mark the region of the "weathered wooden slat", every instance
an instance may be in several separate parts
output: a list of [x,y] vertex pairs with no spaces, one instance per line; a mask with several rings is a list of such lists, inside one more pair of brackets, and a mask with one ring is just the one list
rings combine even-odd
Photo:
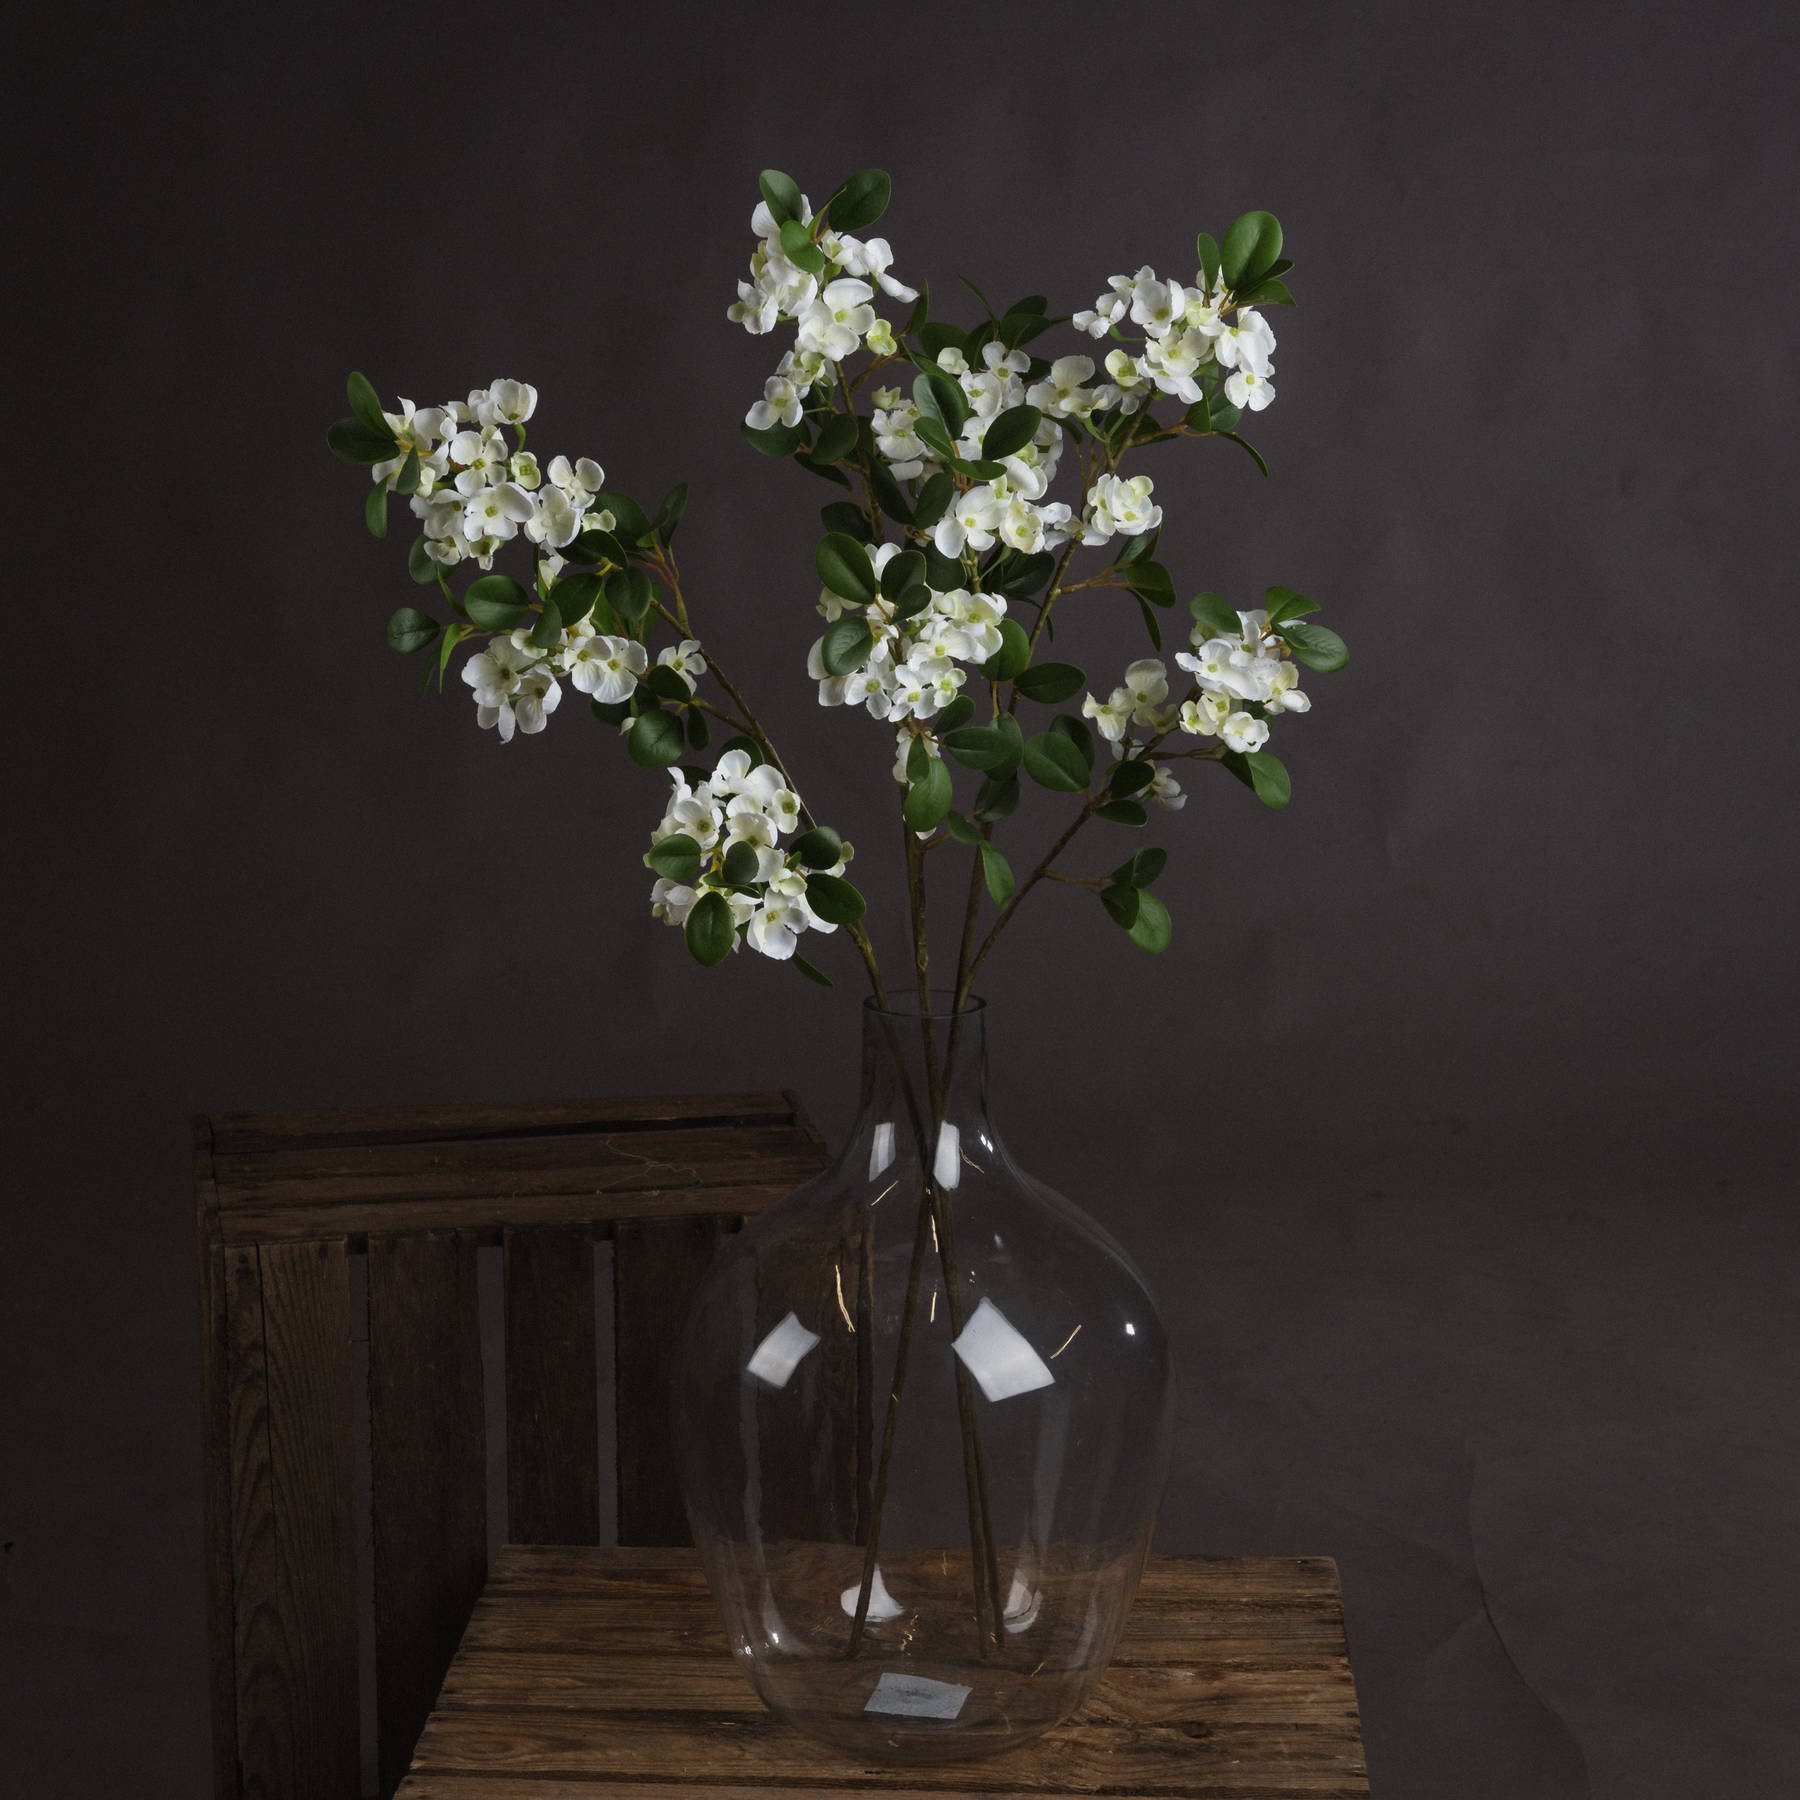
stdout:
[[214,1148],[221,1153],[296,1150],[441,1139],[469,1141],[484,1137],[516,1137],[536,1130],[573,1131],[589,1128],[615,1131],[683,1125],[724,1125],[793,1119],[794,1097],[783,1092],[747,1091],[668,1096],[597,1098],[573,1101],[494,1104],[476,1103],[266,1111],[214,1115],[211,1120]]
[[225,1244],[304,1240],[326,1235],[348,1237],[353,1243],[363,1237],[458,1230],[482,1245],[500,1245],[504,1230],[545,1224],[587,1224],[602,1229],[619,1221],[720,1216],[750,1217],[773,1205],[817,1169],[796,1163],[790,1171],[763,1182],[598,1193],[592,1190],[536,1194],[474,1194],[458,1197],[392,1201],[346,1193],[336,1199],[270,1207],[240,1205],[220,1215],[220,1235]]
[[203,1489],[214,1795],[227,1798],[237,1792],[237,1737],[232,1548],[232,1458],[230,1350],[226,1297],[226,1266],[217,1230],[210,1122],[204,1116],[193,1119],[197,1283],[203,1431]]
[[593,1243],[589,1232],[577,1227],[543,1227],[505,1232],[505,1361],[508,1507],[507,1535],[522,1544],[597,1544],[600,1514],[598,1416]]
[[504,1193],[568,1188],[571,1170],[597,1188],[664,1187],[761,1177],[763,1167],[815,1163],[815,1148],[791,1122],[740,1126],[496,1137],[467,1142],[400,1143],[269,1153],[215,1153],[214,1166],[222,1207],[303,1200],[310,1189],[335,1186],[365,1194],[398,1198],[475,1192]]
[[382,1793],[388,1794],[403,1773],[481,1586],[486,1568],[485,1433],[475,1244],[459,1233],[371,1238],[369,1245],[369,1333],[378,1765]]
[[670,1380],[677,1340],[695,1290],[710,1265],[722,1235],[722,1220],[713,1218],[621,1222],[616,1228],[614,1256],[618,1535],[622,1544],[681,1545],[691,1540],[672,1455]]
[[225,1296],[232,1396],[235,1701],[240,1792],[247,1798],[315,1794],[323,1800],[346,1800],[358,1791],[359,1757],[350,1323],[346,1245],[339,1241],[234,1250],[225,1258]]

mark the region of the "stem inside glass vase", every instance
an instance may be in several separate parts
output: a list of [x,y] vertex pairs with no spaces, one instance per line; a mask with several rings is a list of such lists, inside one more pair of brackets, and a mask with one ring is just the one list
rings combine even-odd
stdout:
[[[981,999],[967,999],[959,1009],[954,992],[921,987],[919,1010],[884,1008],[869,1000],[864,1008],[887,1042],[917,1148],[922,1184],[894,1367],[880,1446],[865,1507],[868,1529],[863,1568],[846,1654],[853,1660],[860,1652],[876,1578],[884,1508],[928,1244],[935,1246],[943,1277],[952,1339],[960,1338],[965,1324],[957,1267],[953,1196],[962,1154],[959,1135],[946,1130],[947,1101],[961,1060],[970,1049],[979,1063]],[[1002,1643],[1002,1613],[997,1554],[973,1384],[968,1369],[958,1360],[955,1377],[969,1523],[972,1586],[979,1639],[984,1652]],[[918,1094],[902,1044],[902,1033],[918,1031],[927,1092]],[[935,1029],[948,1018],[947,1046],[940,1058]]]

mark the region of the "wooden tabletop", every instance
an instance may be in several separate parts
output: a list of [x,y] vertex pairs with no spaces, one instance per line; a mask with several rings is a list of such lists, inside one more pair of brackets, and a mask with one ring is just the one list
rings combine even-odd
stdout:
[[507,1546],[494,1565],[396,1800],[651,1800],[742,1800],[802,1792],[812,1800],[843,1800],[870,1791],[905,1800],[956,1795],[1158,1796],[1173,1800],[1344,1800],[1368,1794],[1335,1565],[1327,1558],[1157,1557],[1149,1563],[1116,1659],[1089,1700],[1071,1721],[1020,1749],[982,1760],[941,1764],[866,1764],[805,1737],[767,1712],[727,1652],[695,1551]]

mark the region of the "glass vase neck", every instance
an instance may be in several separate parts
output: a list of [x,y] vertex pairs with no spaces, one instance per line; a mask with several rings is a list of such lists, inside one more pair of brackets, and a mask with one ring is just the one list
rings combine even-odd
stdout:
[[996,1149],[987,1115],[985,1005],[979,1000],[968,1000],[960,1011],[953,1008],[953,995],[945,991],[932,993],[933,1011],[903,1004],[882,1008],[869,1001],[864,1005],[861,1103],[857,1125],[845,1153],[848,1160],[868,1159],[871,1180],[882,1167],[921,1163],[928,1144],[937,1146],[932,1157],[940,1183],[952,1187],[964,1148]]

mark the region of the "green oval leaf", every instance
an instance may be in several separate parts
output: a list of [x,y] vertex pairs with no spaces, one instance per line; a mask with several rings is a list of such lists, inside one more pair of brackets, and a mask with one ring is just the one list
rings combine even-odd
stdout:
[[960,694],[935,717],[934,728],[941,738],[943,733],[961,728],[973,717],[975,706],[973,699],[968,694]]
[[1202,232],[1196,236],[1196,254],[1207,288],[1212,289],[1219,277],[1221,262],[1220,250],[1216,242],[1209,234]]
[[439,623],[415,608],[399,608],[388,621],[386,636],[390,648],[402,654],[410,654],[424,648],[436,640],[441,629]]
[[815,244],[807,227],[791,218],[780,226],[780,242],[783,253],[795,266],[814,274],[822,274],[828,266],[827,259]]
[[685,924],[684,935],[689,951],[702,966],[716,966],[729,954],[736,940],[736,929],[731,909],[724,895],[715,890],[701,896],[689,913]]
[[925,575],[925,557],[918,550],[905,550],[891,557],[882,571],[880,578],[880,592],[891,601],[897,601],[916,586],[923,584]]
[[1320,611],[1318,604],[1293,590],[1279,586],[1270,586],[1265,593],[1265,607],[1270,627],[1276,627],[1287,620],[1303,617]]
[[824,634],[821,651],[822,664],[830,676],[845,676],[864,666],[874,646],[874,639],[866,622],[861,617],[847,617],[839,620],[829,626]]
[[940,471],[929,478],[922,484],[914,508],[913,523],[921,530],[929,529],[940,521],[954,500],[956,492],[954,478],[948,471]]
[[1071,664],[1049,662],[1026,668],[1014,679],[1017,690],[1028,699],[1048,704],[1057,704],[1067,699],[1086,685],[1085,672]]
[[396,475],[394,492],[401,496],[410,496],[416,493],[421,479],[421,462],[418,451],[414,448],[409,450],[401,468]]
[[516,629],[531,617],[526,591],[510,577],[489,574],[472,583],[464,595],[463,608],[471,622],[485,629],[498,631]]
[[678,832],[660,840],[651,847],[647,859],[652,869],[659,875],[683,885],[691,884],[699,869],[702,853],[698,842],[688,834]]
[[825,922],[837,925],[849,924],[861,918],[866,910],[866,902],[858,890],[844,878],[823,874],[814,874],[807,877],[806,894],[809,907]]
[[811,981],[829,989],[835,985],[833,981],[809,961],[796,952],[788,959],[791,967]]
[[837,863],[842,853],[842,839],[835,829],[825,826],[816,826],[797,839],[791,848],[790,854],[804,867],[814,870],[829,869]]
[[408,572],[412,580],[419,585],[435,585],[442,567],[429,552],[426,539],[422,536],[415,540],[408,553]]
[[803,441],[800,433],[795,429],[781,425],[758,429],[744,423],[739,426],[741,434],[757,451],[773,457],[786,457],[795,451]]
[[1128,798],[1148,787],[1154,782],[1156,772],[1152,764],[1139,758],[1131,758],[1114,764],[1107,791],[1115,798]]
[[909,788],[903,807],[903,817],[908,828],[914,831],[933,830],[949,811],[953,803],[952,777],[943,760],[927,756],[928,765],[923,778],[914,782]]
[[1190,611],[1195,619],[1206,631],[1210,637],[1238,637],[1243,629],[1237,613],[1221,596],[1211,593],[1200,593],[1190,601]]
[[946,753],[964,766],[984,773],[1009,774],[1017,767],[1020,759],[1020,748],[1003,732],[991,726],[959,728],[943,732],[940,741]]
[[745,842],[740,841],[730,846],[726,853],[722,866],[725,880],[734,886],[744,886],[756,881],[759,865],[759,859],[755,848]]
[[858,604],[866,604],[874,598],[878,589],[866,546],[846,534],[831,531],[822,538],[815,552],[815,568],[823,584],[839,598]]
[[1024,768],[1038,784],[1055,791],[1072,792],[1085,790],[1088,780],[1088,768],[1079,748],[1068,737],[1052,732],[1043,732],[1026,739],[1023,751]]
[[1024,629],[1013,618],[1004,618],[999,627],[1003,641],[1001,649],[983,665],[983,674],[991,681],[1011,681],[1026,668],[1030,657],[1030,644]]
[[643,686],[660,699],[684,705],[691,697],[691,691],[685,679],[668,665],[657,664],[651,666],[643,679]]
[[362,373],[353,371],[349,374],[346,385],[347,397],[355,418],[373,434],[386,436],[390,442],[394,441],[392,430],[385,417],[375,388]]
[[1283,242],[1281,228],[1273,214],[1254,210],[1236,220],[1226,234],[1221,250],[1221,269],[1226,285],[1235,291],[1253,282],[1279,258]]
[[1135,890],[1140,894],[1136,918],[1129,928],[1129,935],[1140,948],[1153,953],[1159,953],[1168,947],[1172,932],[1172,923],[1167,909],[1163,902],[1151,893]]
[[854,415],[840,414],[832,416],[821,428],[810,453],[813,462],[825,464],[835,463],[850,455],[856,449],[858,437],[858,420]]
[[602,579],[593,572],[564,573],[553,588],[553,598],[564,625],[572,629],[587,618],[602,590]]
[[606,600],[620,618],[633,625],[641,623],[649,614],[659,591],[655,583],[645,570],[634,566],[616,572],[607,577],[604,588]]
[[1112,878],[1115,884],[1147,887],[1157,879],[1166,865],[1167,855],[1163,849],[1154,846],[1136,852],[1115,870]]
[[891,179],[887,173],[878,169],[868,169],[851,176],[829,203],[828,209],[831,228],[841,232],[857,232],[878,220],[887,210],[891,197]]
[[675,714],[658,710],[639,712],[627,737],[627,748],[632,761],[643,768],[666,768],[679,763],[684,750],[684,738],[679,719]]
[[378,539],[385,538],[387,527],[388,492],[385,486],[379,483],[372,486],[365,502],[365,523],[371,534]]
[[1335,672],[1347,666],[1348,656],[1347,646],[1342,638],[1327,628],[1290,619],[1279,627],[1279,633],[1289,645],[1296,661],[1317,672]]
[[988,822],[997,821],[1011,815],[1019,806],[1022,796],[1018,778],[1015,774],[991,775],[978,791],[972,814],[974,818]]
[[1000,412],[990,421],[982,441],[983,458],[995,459],[1012,455],[1032,443],[1042,423],[1042,414],[1036,406],[1022,404]]
[[1245,753],[1243,760],[1249,772],[1253,789],[1264,805],[1274,809],[1286,808],[1291,798],[1291,781],[1284,764],[1274,754],[1264,751]]
[[1135,923],[1142,897],[1138,889],[1129,885],[1114,885],[1100,890],[1099,898],[1111,918],[1122,927],[1128,929]]
[[799,218],[802,210],[802,196],[796,182],[783,172],[772,169],[762,170],[759,179],[759,189],[777,225]]
[[1116,824],[1133,827],[1143,827],[1147,822],[1147,811],[1139,802],[1132,800],[1111,800],[1095,808],[1095,816]]
[[687,483],[675,485],[662,499],[652,526],[653,532],[659,542],[666,546],[671,542],[677,526],[685,511],[689,492]]
[[990,843],[983,841],[980,847],[984,878],[989,894],[997,906],[1005,907],[1014,892],[1014,878],[1006,857]]

